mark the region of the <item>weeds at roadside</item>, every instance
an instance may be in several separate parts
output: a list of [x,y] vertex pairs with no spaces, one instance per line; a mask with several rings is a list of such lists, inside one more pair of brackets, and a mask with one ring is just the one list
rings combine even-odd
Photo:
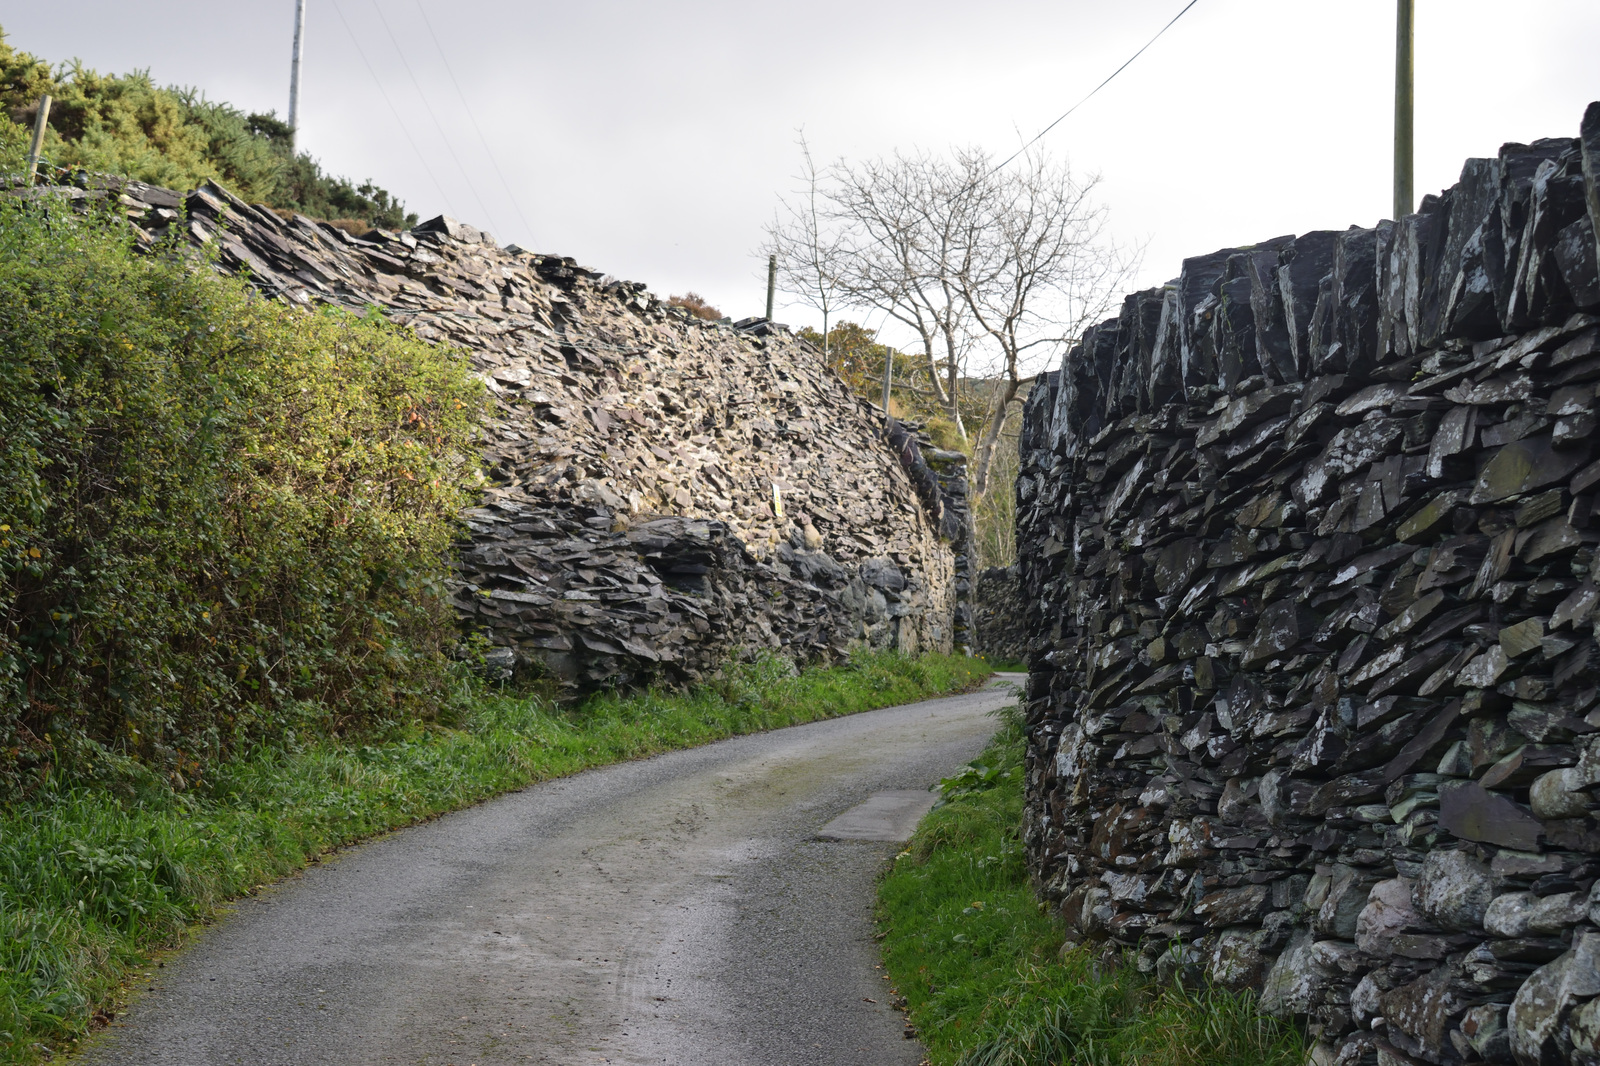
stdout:
[[1157,983],[1130,964],[1104,968],[1083,948],[1061,952],[1065,932],[1058,919],[1042,910],[1030,886],[1020,838],[1024,780],[1020,707],[1001,711],[1003,727],[982,755],[942,784],[942,798],[879,885],[879,920],[885,969],[936,1066],[1300,1066],[1306,1045],[1299,1031],[1257,1013],[1252,997],[1209,988],[1191,989]]
[[294,750],[262,749],[220,765],[202,788],[180,793],[131,762],[113,787],[58,786],[0,812],[0,1064],[38,1062],[42,1047],[69,1045],[115,1009],[124,982],[141,971],[151,952],[175,944],[190,923],[208,918],[218,905],[292,872],[332,849],[542,780],[728,737],[887,706],[968,688],[990,673],[981,661],[962,657],[861,654],[846,666],[795,672],[785,660],[770,658],[730,669],[723,678],[688,692],[649,691],[628,696],[603,695],[566,708],[535,697],[488,695],[460,701],[470,708],[453,728],[412,723],[353,740],[310,742]]

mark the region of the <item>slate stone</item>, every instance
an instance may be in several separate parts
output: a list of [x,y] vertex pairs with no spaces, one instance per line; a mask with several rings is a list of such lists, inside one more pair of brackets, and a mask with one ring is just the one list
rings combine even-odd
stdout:
[[1487,791],[1475,782],[1469,782],[1441,793],[1439,824],[1440,828],[1463,840],[1484,842],[1520,850],[1533,850],[1537,845],[1541,830],[1540,821],[1510,799]]
[[1562,1023],[1574,1005],[1600,995],[1600,934],[1589,932],[1577,938],[1571,950],[1536,971],[1519,989],[1508,1014],[1512,1050],[1519,1062],[1567,1061],[1561,1033]]
[[1469,661],[1456,675],[1455,684],[1465,688],[1487,688],[1493,686],[1506,671],[1509,661],[1503,649],[1497,644]]
[[1536,936],[1557,935],[1587,918],[1588,903],[1582,892],[1566,892],[1539,897],[1530,892],[1513,892],[1497,895],[1486,910],[1483,920],[1485,930],[1495,936],[1509,939]]
[[1545,630],[1543,620],[1536,618],[1530,618],[1514,625],[1501,629],[1498,635],[1499,646],[1508,660],[1518,658],[1539,649]]
[[1414,888],[1414,901],[1419,912],[1444,928],[1470,931],[1481,927],[1486,910],[1495,896],[1489,868],[1463,850],[1434,850],[1427,855]]
[[1436,967],[1421,977],[1401,985],[1381,997],[1381,1010],[1392,1026],[1427,1046],[1438,1047],[1442,1045],[1447,1024],[1469,1003],[1452,987],[1448,968]]
[[1367,900],[1357,918],[1354,934],[1355,947],[1369,955],[1382,956],[1388,952],[1395,937],[1410,930],[1427,931],[1431,925],[1416,908],[1413,901],[1413,882],[1404,878],[1393,878],[1378,883],[1370,889]]
[[1552,631],[1567,626],[1577,626],[1587,621],[1600,601],[1600,587],[1587,580],[1566,597],[1557,607],[1551,616],[1548,628]]
[[1250,923],[1261,916],[1270,901],[1270,892],[1264,885],[1248,885],[1233,889],[1227,889],[1207,895],[1196,904],[1193,913],[1209,927],[1224,927]]
[[1566,479],[1586,462],[1589,456],[1588,445],[1556,450],[1547,436],[1523,439],[1504,446],[1489,460],[1469,496],[1469,502],[1473,504],[1492,503]]

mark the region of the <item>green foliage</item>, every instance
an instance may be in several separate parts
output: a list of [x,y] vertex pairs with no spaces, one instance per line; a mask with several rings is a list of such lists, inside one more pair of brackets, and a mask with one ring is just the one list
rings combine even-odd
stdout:
[[324,174],[311,156],[293,152],[289,128],[272,114],[244,114],[228,104],[210,101],[196,90],[159,87],[145,70],[118,76],[103,75],[75,61],[56,68],[10,46],[0,34],[0,142],[27,137],[41,93],[53,96],[43,156],[56,166],[116,174],[183,192],[213,179],[247,200],[326,219],[353,219],[391,229],[412,226],[417,220],[396,198],[370,181],[357,186],[347,179]]
[[0,201],[0,798],[37,787],[54,772],[89,773],[110,754],[127,753],[178,782],[194,783],[219,756],[244,738],[427,713],[437,703],[455,628],[441,586],[460,508],[476,475],[472,440],[483,394],[460,360],[383,323],[337,312],[309,313],[255,297],[243,283],[195,269],[179,254],[135,255],[125,226],[54,205]]
[[[216,179],[244,199],[280,207],[294,206],[284,202],[287,190],[284,172],[291,155],[288,127],[269,116],[244,114],[226,103],[209,101],[195,89],[174,90],[189,126],[206,138],[207,160],[217,171]],[[177,186],[187,190],[192,184]]]
[[571,709],[537,698],[473,694],[463,682],[456,695],[459,717],[456,728],[412,722],[357,739],[313,739],[289,747],[261,745],[216,767],[199,787],[180,792],[134,762],[112,759],[106,788],[62,784],[0,813],[0,1064],[36,1062],[35,1043],[66,1045],[86,1033],[96,1012],[115,1009],[122,978],[225,900],[293,871],[332,848],[544,779],[749,732],[939,695],[970,686],[988,674],[979,659],[866,654],[846,665],[797,673],[787,661],[770,657],[729,669],[722,680],[696,690],[599,697]]
[[879,913],[886,969],[937,1066],[1300,1066],[1306,1046],[1300,1033],[1257,1013],[1251,996],[1158,984],[1129,962],[1104,967],[1083,948],[1061,951],[1065,933],[1057,918],[1042,911],[1032,892],[1020,839],[1024,778],[1020,707],[1004,714],[1003,727],[980,758],[943,783],[942,797],[879,887]]
[[802,327],[797,334],[818,350],[826,352],[828,365],[857,394],[875,403],[881,402],[885,359],[894,359],[894,378],[890,413],[900,417],[921,417],[921,405],[907,387],[918,367],[919,360],[878,342],[874,331],[849,320],[830,326],[826,336],[811,327]]
[[[128,176],[168,188],[186,189],[221,174],[208,155],[208,141],[203,128],[189,122],[180,99],[152,83],[148,71],[135,71],[123,76],[104,76],[75,62],[57,80],[43,155],[54,164]],[[257,196],[259,191],[251,188],[240,195]]]

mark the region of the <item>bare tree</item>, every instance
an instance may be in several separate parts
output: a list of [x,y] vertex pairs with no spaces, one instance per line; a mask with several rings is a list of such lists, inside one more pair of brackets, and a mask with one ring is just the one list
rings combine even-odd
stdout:
[[1017,166],[997,169],[989,153],[969,148],[944,158],[921,152],[859,163],[837,162],[819,176],[802,139],[806,171],[804,212],[784,204],[790,220],[771,229],[772,246],[801,267],[784,275],[814,307],[823,292],[829,310],[836,305],[876,309],[918,337],[934,401],[950,415],[962,440],[970,440],[961,413],[962,389],[974,378],[993,381],[975,446],[974,495],[985,495],[1001,430],[1032,364],[1074,340],[1087,325],[1107,315],[1133,264],[1105,235],[1106,211],[1092,198],[1099,178],[1080,180],[1040,151],[1021,156]]
[[850,303],[877,309],[918,336],[935,400],[948,412],[961,438],[968,437],[959,406],[960,381],[974,334],[969,311],[954,280],[967,266],[968,249],[963,240],[973,202],[970,191],[945,162],[925,154],[896,157],[852,166],[841,162],[830,168],[832,215],[838,220],[849,240],[841,274]]
[[982,346],[990,358],[982,376],[995,378],[984,422],[975,450],[974,491],[981,498],[987,491],[996,445],[1010,405],[1015,402],[1023,380],[1022,365],[1032,351],[1055,349],[1076,339],[1086,326],[1107,316],[1129,277],[1133,263],[1105,235],[1106,210],[1092,199],[1099,177],[1076,180],[1065,164],[1055,164],[1041,154],[1024,155],[1018,168],[995,172],[984,154],[964,156],[962,170],[982,174],[967,216],[965,268],[953,277],[963,301],[987,343]]
[[844,294],[840,274],[844,250],[842,235],[827,210],[830,205],[826,194],[820,188],[821,179],[802,129],[797,137],[802,156],[802,170],[796,179],[801,183],[792,200],[780,197],[779,207],[767,229],[767,238],[761,254],[776,256],[781,286],[821,313],[824,356],[828,355],[830,316]]

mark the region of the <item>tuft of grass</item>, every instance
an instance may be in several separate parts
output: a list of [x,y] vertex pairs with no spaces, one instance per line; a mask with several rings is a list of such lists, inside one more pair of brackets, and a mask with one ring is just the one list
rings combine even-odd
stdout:
[[1299,1030],[1257,1013],[1253,996],[1159,983],[1128,961],[1105,966],[1082,947],[1063,951],[1065,928],[1037,902],[1029,880],[1020,839],[1024,777],[1020,708],[1002,711],[1003,728],[979,758],[942,785],[942,798],[880,882],[878,915],[886,973],[937,1066],[1301,1066],[1308,1046]]
[[115,1011],[128,977],[223,903],[292,872],[334,848],[546,779],[729,737],[901,703],[969,688],[990,674],[982,661],[958,656],[907,657],[864,652],[845,665],[797,672],[785,659],[769,658],[727,669],[723,678],[690,691],[599,695],[573,707],[530,696],[492,695],[461,701],[471,708],[451,727],[413,721],[353,740],[318,739],[294,748],[260,748],[219,765],[203,786],[183,793],[130,759],[99,785],[56,782],[25,802],[0,810],[0,1064],[30,1064],[75,1041]]

